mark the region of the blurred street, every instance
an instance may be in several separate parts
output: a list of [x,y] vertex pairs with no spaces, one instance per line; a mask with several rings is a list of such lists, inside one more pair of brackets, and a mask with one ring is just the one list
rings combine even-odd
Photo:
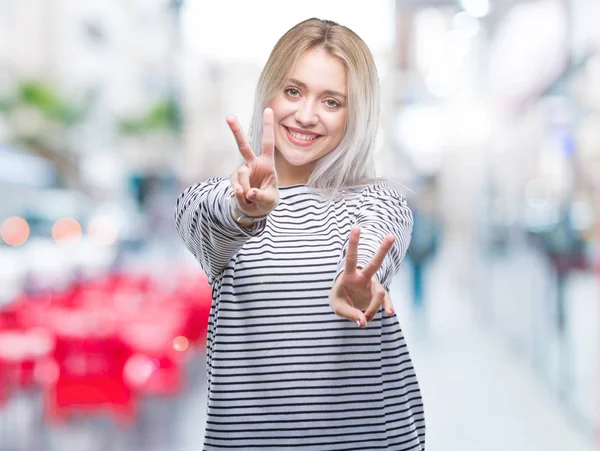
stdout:
[[[435,451],[591,451],[595,449],[590,432],[579,422],[573,409],[553,395],[557,388],[548,381],[540,382],[536,369],[527,358],[525,347],[516,345],[499,334],[500,320],[484,319],[481,306],[485,301],[473,297],[469,286],[461,275],[465,268],[459,247],[450,245],[442,251],[430,267],[426,307],[414,310],[410,300],[410,276],[407,265],[394,282],[392,294],[424,392],[428,424],[428,449]],[[101,418],[76,422],[68,426],[46,429],[44,433],[48,440],[46,451],[112,450],[119,451],[200,451],[205,417],[205,370],[203,354],[198,354],[189,370],[189,386],[184,396],[176,400],[152,399],[143,402],[143,415],[133,431],[121,430]],[[7,431],[15,422],[15,410],[7,410],[1,415],[5,441],[10,436],[15,437],[15,430]],[[158,256],[153,253],[144,259],[146,265]],[[585,318],[580,318],[578,330],[585,328]],[[27,434],[21,430],[22,436],[16,443],[22,443]],[[577,281],[572,290],[580,289],[581,281]],[[20,412],[27,412],[27,405],[22,403]],[[2,446],[2,450],[23,449]],[[513,299],[506,296],[506,306]],[[593,403],[589,395],[585,401]],[[580,356],[572,355],[574,362]],[[593,409],[591,404],[583,407]]]
[[[445,250],[431,268],[427,308],[419,311],[411,310],[405,287],[411,282],[405,273],[396,280],[394,292],[397,306],[424,393],[428,423],[428,449],[433,450],[456,451],[460,450],[513,451],[589,451],[596,449],[588,431],[581,428],[569,417],[574,413],[552,395],[555,388],[539,380],[535,369],[527,359],[523,346],[515,345],[500,333],[499,319],[483,318],[481,307],[487,300],[470,297],[472,293],[460,273],[466,268],[455,265],[461,258],[459,246],[453,246]],[[503,298],[505,305],[517,300],[508,294]],[[504,290],[508,293],[511,287],[504,284]]]

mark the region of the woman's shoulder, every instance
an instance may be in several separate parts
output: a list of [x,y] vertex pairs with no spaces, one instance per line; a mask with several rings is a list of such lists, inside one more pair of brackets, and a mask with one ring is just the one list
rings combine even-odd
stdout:
[[215,176],[204,180],[204,181],[199,182],[198,185],[208,186],[222,184],[222,183],[226,183],[229,181],[223,177],[219,176]]
[[193,191],[202,191],[224,183],[229,182],[225,178],[221,177],[212,177],[199,182],[197,182],[187,186],[184,190],[182,194],[187,193]]
[[220,192],[225,193],[228,188],[227,180],[221,177],[213,177],[200,182],[193,183],[182,189],[177,197],[176,204],[176,210],[179,211],[187,208],[191,204],[202,201],[209,193]]
[[406,188],[398,182],[392,181],[388,179],[375,179],[362,186],[360,190],[362,196],[370,198],[390,199],[394,199],[402,203],[406,203],[406,198],[403,193]]

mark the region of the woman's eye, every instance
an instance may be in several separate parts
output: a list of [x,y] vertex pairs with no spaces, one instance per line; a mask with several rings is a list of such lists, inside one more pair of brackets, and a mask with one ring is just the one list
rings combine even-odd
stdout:
[[289,95],[293,97],[296,97],[300,95],[300,93],[296,88],[288,87],[290,88],[286,88],[284,92]]
[[328,107],[332,108],[336,108],[338,107],[342,105],[337,101],[333,99],[327,99],[325,102]]

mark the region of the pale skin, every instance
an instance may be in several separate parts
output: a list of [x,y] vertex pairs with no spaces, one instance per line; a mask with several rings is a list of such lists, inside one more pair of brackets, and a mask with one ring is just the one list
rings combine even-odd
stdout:
[[[350,233],[344,269],[335,280],[329,295],[330,306],[336,315],[354,322],[363,329],[370,322],[382,305],[387,315],[393,315],[394,311],[390,296],[381,284],[375,280],[374,275],[381,267],[385,257],[394,244],[395,239],[393,235],[386,236],[370,262],[364,268],[358,267],[358,247],[360,236],[360,229],[354,226]],[[249,216],[261,216],[270,213],[279,204],[279,185],[276,167],[273,111],[267,107],[264,112],[263,125],[262,150],[260,156],[256,156],[244,135],[239,123],[234,116],[228,116],[226,120],[233,134],[240,153],[246,162],[229,179],[240,209]]]

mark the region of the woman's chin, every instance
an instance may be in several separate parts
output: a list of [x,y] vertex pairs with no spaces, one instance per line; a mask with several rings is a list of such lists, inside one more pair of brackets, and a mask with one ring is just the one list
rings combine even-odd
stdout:
[[295,151],[295,152],[284,153],[280,154],[288,165],[300,168],[309,165],[313,165],[313,159],[307,153],[303,152],[299,152]]

